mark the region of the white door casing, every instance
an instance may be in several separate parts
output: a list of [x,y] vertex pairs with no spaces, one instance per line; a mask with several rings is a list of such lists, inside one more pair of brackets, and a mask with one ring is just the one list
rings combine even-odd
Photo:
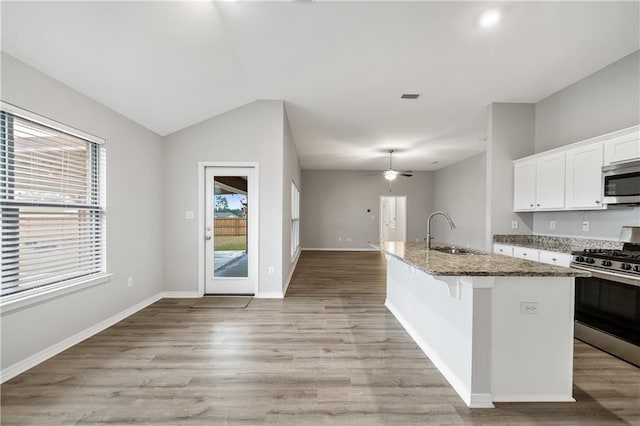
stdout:
[[[198,291],[199,295],[208,294],[257,294],[259,290],[259,230],[259,202],[258,167],[257,163],[234,163],[200,162],[198,166],[199,184],[199,227],[198,244],[199,258]],[[214,245],[216,238],[213,222],[214,200],[214,176],[225,176],[229,177],[238,176],[247,178],[247,267],[245,276],[221,276],[214,272]]]
[[380,241],[406,241],[406,224],[407,220],[406,203],[407,203],[406,196],[380,196]]

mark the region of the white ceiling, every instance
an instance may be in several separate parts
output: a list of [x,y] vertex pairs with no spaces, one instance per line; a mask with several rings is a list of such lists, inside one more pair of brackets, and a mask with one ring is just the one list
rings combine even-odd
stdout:
[[[395,148],[394,165],[400,169],[433,170],[482,152],[485,148],[487,105],[493,102],[535,102],[640,48],[639,2],[323,2],[2,2],[2,50],[163,136],[257,99],[284,99],[303,169],[384,169],[388,163],[387,149]],[[475,22],[482,11],[497,4],[506,15],[500,25],[490,30],[482,29]],[[401,93],[421,93],[419,100],[399,100]]]

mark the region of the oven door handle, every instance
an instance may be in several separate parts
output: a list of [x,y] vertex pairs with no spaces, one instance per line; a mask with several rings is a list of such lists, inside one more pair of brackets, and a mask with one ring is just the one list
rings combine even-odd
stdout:
[[572,268],[574,268],[590,272],[593,277],[604,279],[621,283],[635,286],[640,287],[640,278],[636,278],[613,272],[606,271],[596,270],[589,268],[582,267],[577,265],[571,265]]

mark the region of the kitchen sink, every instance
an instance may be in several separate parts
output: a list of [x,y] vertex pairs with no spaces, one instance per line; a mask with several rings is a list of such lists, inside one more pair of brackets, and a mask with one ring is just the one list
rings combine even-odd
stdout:
[[460,255],[465,254],[472,255],[476,254],[476,252],[471,250],[469,250],[462,248],[450,246],[446,246],[448,247],[441,247],[431,248],[434,250],[450,254],[456,254]]

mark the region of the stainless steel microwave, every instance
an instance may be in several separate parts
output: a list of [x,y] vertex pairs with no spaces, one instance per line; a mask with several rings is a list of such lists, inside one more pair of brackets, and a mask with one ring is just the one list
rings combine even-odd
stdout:
[[625,162],[602,167],[603,193],[603,203],[608,204],[640,204],[640,160]]

